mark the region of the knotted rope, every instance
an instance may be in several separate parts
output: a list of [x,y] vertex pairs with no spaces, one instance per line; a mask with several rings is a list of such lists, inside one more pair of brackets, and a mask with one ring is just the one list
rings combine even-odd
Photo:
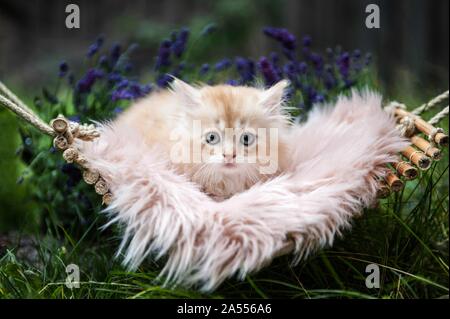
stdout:
[[[397,124],[397,129],[401,132],[402,136],[408,137],[412,136],[415,132],[416,129],[414,123],[415,117],[411,116],[403,116],[399,121],[398,126]],[[384,107],[384,110],[389,113],[394,115],[396,109],[401,109],[406,111],[407,109],[406,105],[402,103],[400,103],[396,101],[391,101],[389,104]]]
[[419,115],[425,111],[437,105],[441,102],[449,98],[449,92],[448,90],[435,97],[426,103],[418,107],[412,111],[410,112],[415,115]]
[[39,118],[36,114],[34,114],[30,108],[29,108],[0,81],[0,104],[1,104],[12,111],[21,118],[32,125],[45,134],[52,136],[55,136],[53,129]]
[[[419,121],[424,121],[418,116],[422,113],[436,106],[445,100],[449,98],[449,91],[446,91],[410,112],[407,112],[407,106],[394,100],[384,107],[385,111],[394,115],[399,114],[398,109],[403,110],[402,115],[399,120],[397,127],[403,136],[408,137],[412,137],[415,133],[417,129],[416,124]],[[427,136],[432,146],[436,146],[436,138],[439,133],[443,135],[444,129],[437,127],[438,128],[433,127],[449,114],[449,106],[447,106],[427,122],[430,126]]]
[[53,146],[63,152],[63,158],[69,163],[76,163],[83,169],[83,178],[87,184],[94,185],[95,192],[103,196],[103,203],[108,204],[112,201],[112,195],[109,191],[107,184],[101,177],[99,173],[89,170],[86,166],[86,159],[80,154],[76,148],[72,147],[75,138],[85,141],[91,141],[101,135],[99,133],[93,124],[81,124],[67,120],[62,114],[52,120],[49,125],[47,124],[28,107],[0,81],[0,104],[12,111],[22,119],[36,128],[43,133],[53,137]]
[[448,116],[449,112],[449,106],[446,106],[445,108],[428,121],[429,124],[434,125],[438,124],[442,119]]
[[[63,128],[53,127],[47,124],[13,93],[0,81],[0,104],[12,111],[22,119],[36,128],[43,133],[53,137],[60,135]],[[89,141],[99,136],[98,132],[93,124],[79,124],[79,123],[66,120],[69,126],[70,136],[68,136],[69,139],[78,138],[82,140]],[[61,114],[58,118],[63,118]],[[52,123],[56,120],[55,118]]]

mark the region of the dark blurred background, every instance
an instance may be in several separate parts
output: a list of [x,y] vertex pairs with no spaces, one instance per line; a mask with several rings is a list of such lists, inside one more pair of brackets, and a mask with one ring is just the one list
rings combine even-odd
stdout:
[[[433,94],[448,86],[449,39],[449,2],[445,0],[380,0],[376,1],[354,0],[205,0],[125,1],[103,0],[93,1],[83,0],[75,1],[53,0],[0,0],[0,78],[10,84],[32,88],[41,84],[50,74],[54,75],[59,60],[80,61],[88,45],[102,32],[110,41],[137,42],[141,45],[135,57],[142,69],[150,66],[159,41],[175,28],[187,26],[194,31],[211,22],[218,24],[216,50],[210,50],[210,60],[233,54],[256,56],[276,45],[262,35],[261,28],[267,25],[286,27],[299,37],[307,34],[312,35],[315,49],[339,45],[349,50],[358,48],[364,51],[371,51],[375,58],[377,72],[387,93],[391,95],[410,92],[421,97],[421,90],[428,90]],[[81,28],[69,30],[65,27],[65,6],[70,3],[79,4],[81,12]],[[370,3],[378,4],[381,12],[381,29],[367,29],[364,22],[366,17],[365,8]]]

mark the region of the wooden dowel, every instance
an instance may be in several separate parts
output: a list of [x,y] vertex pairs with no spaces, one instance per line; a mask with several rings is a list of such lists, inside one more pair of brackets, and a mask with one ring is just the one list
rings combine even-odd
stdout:
[[397,175],[391,172],[390,172],[386,175],[386,177],[385,179],[387,183],[392,191],[397,192],[404,188],[404,184]]
[[389,196],[390,194],[390,188],[386,182],[384,181],[380,181],[379,184],[377,193],[377,197],[380,198],[385,198]]
[[53,141],[53,146],[58,149],[60,150],[64,150],[68,148],[69,146],[69,144],[67,140],[64,136],[60,135],[59,135],[55,137]]
[[428,156],[437,161],[441,159],[442,155],[441,150],[431,145],[429,142],[422,138],[418,136],[415,135],[411,137],[411,141],[415,146],[421,150]]
[[87,162],[87,160],[82,154],[78,154],[77,159],[76,157],[75,163],[76,163],[82,167],[85,167]]
[[111,193],[109,192],[108,192],[104,194],[102,198],[102,204],[109,206],[112,201],[113,197]]
[[108,187],[105,181],[101,178],[98,178],[100,179],[95,183],[95,187],[94,187],[97,194],[102,195],[106,194],[108,191]]
[[62,134],[66,132],[68,130],[69,126],[69,122],[61,115],[59,115],[59,116],[51,121],[50,124],[56,133]]
[[78,156],[79,155],[77,150],[75,148],[69,147],[62,153],[63,157],[68,163],[72,163],[77,160]]
[[431,161],[429,157],[428,157],[422,152],[416,149],[411,146],[406,147],[402,152],[403,157],[404,156],[414,164],[422,170],[425,170],[429,168],[431,164]]
[[[416,128],[420,131],[428,136],[435,130],[435,128],[424,120],[419,117],[412,114],[402,109],[399,108],[395,109],[395,115],[396,115],[400,117],[410,116],[410,117],[414,118],[414,123]],[[439,132],[435,135],[434,140],[438,145],[443,146],[447,146],[449,142],[449,138],[448,135]]]
[[411,180],[415,179],[418,175],[417,169],[408,163],[404,161],[400,161],[402,162],[396,162],[392,164],[392,165],[397,172],[407,180]]
[[87,184],[92,185],[96,183],[100,177],[98,172],[97,171],[89,170],[88,169],[83,171],[83,175],[82,175],[84,180]]

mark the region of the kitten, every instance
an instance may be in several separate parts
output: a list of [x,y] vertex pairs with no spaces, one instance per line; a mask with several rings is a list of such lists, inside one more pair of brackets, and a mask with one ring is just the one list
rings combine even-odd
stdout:
[[202,190],[217,200],[223,200],[279,173],[285,165],[287,148],[286,135],[289,124],[289,118],[283,105],[283,95],[288,82],[283,80],[267,90],[241,86],[222,85],[194,87],[178,79],[174,79],[169,90],[155,92],[137,102],[119,116],[116,120],[136,128],[142,135],[146,143],[150,145],[158,144],[169,155],[173,166],[179,173],[184,174],[193,182],[201,186]]

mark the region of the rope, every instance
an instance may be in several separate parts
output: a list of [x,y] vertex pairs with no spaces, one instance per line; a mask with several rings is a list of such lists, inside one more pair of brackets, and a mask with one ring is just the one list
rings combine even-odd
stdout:
[[446,107],[427,122],[432,125],[434,125],[433,126],[437,124],[444,118],[448,116],[449,112],[449,106],[446,106]]
[[3,93],[2,95],[3,95],[8,99],[14,103],[19,106],[26,111],[31,114],[34,114],[32,110],[27,106],[12,92],[0,81],[0,94]]
[[384,108],[385,111],[391,114],[394,114],[395,109],[398,108],[405,110],[407,109],[406,105],[402,103],[396,101],[392,101],[388,103]]
[[21,118],[27,122],[32,125],[45,134],[52,136],[56,135],[55,134],[54,130],[39,117],[23,102],[13,93],[0,81],[0,104],[11,110]]
[[[414,116],[406,116],[402,118],[401,118],[398,125],[396,126],[397,128],[400,132],[402,136],[408,137],[412,136],[415,132],[415,123],[414,125],[415,120]],[[391,114],[394,114],[395,109],[399,108],[404,110],[408,110],[405,104],[400,103],[396,101],[392,101],[387,105],[384,108],[385,111]]]
[[[449,91],[447,91],[435,97],[428,102],[410,112],[411,116],[406,116],[400,119],[397,129],[400,131],[403,136],[408,137],[412,136],[415,132],[415,126],[414,122],[417,117],[423,112],[435,106],[444,100],[449,98]],[[437,125],[439,122],[449,114],[449,105],[441,111],[428,121],[429,124],[433,126]],[[394,114],[395,109],[398,108],[405,110],[407,110],[406,105],[395,101],[393,101],[384,107],[385,111],[391,114]],[[434,128],[432,132],[429,134],[428,139],[433,147],[436,143],[434,142],[436,134],[444,132],[442,128]]]
[[44,122],[36,115],[33,113],[28,111],[28,108],[24,108],[12,102],[8,99],[1,95],[0,96],[0,104],[4,106],[12,111],[19,116],[19,117],[35,127],[43,133],[52,136],[56,135],[55,134],[54,130],[48,125]]
[[[60,134],[47,124],[38,116],[23,102],[0,81],[0,104],[11,110],[21,118],[45,134],[54,137],[60,135]],[[93,124],[81,124],[71,121],[67,121],[71,135],[82,140],[88,141],[93,139],[99,137],[99,133]]]
[[447,89],[447,91],[433,98],[433,99],[426,103],[418,107],[412,111],[410,112],[415,115],[419,115],[423,112],[435,106],[441,102],[449,98],[449,92]]

